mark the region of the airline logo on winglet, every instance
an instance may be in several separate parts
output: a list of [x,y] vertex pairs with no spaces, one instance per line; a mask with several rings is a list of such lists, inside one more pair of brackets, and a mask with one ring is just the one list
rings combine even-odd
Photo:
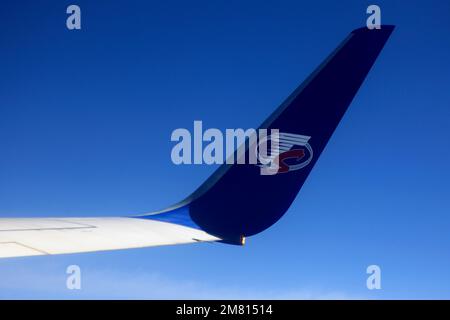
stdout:
[[[261,171],[261,175],[271,175],[279,173],[285,173],[301,169],[308,165],[311,161],[313,157],[313,150],[308,142],[311,137],[310,136],[295,134],[280,132],[282,133],[273,133],[260,141],[258,145],[257,152],[258,159],[260,163]],[[270,141],[271,149],[269,157],[264,150]]]
[[311,136],[281,132],[277,129],[255,129],[251,128],[246,130],[240,128],[236,129],[226,129],[224,133],[216,128],[210,128],[203,132],[202,121],[194,121],[193,135],[188,129],[178,128],[172,132],[171,141],[178,141],[171,151],[171,158],[174,164],[239,164],[251,164],[259,166],[261,175],[273,175],[279,173],[285,173],[298,170],[308,165],[313,157],[313,150],[309,143]]

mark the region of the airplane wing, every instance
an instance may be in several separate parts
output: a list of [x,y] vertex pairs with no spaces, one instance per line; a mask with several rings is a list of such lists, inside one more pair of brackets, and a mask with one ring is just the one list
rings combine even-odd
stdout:
[[[394,27],[385,25],[378,29],[362,28],[352,31],[331,54],[262,124],[259,129],[280,130],[280,157],[284,155],[283,171],[269,175],[262,175],[257,164],[224,164],[190,196],[178,204],[164,211],[135,217],[63,218],[0,218],[0,257],[12,257],[86,252],[214,241],[242,245],[246,237],[259,233],[272,225],[288,210],[325,147],[392,32]],[[305,157],[304,162],[287,162]],[[253,151],[248,146],[245,150],[246,156]]]
[[208,234],[201,230],[167,222],[146,219],[123,217],[104,217],[100,218],[0,218],[0,258],[26,256],[63,254],[123,249],[202,242],[216,241],[221,239]]

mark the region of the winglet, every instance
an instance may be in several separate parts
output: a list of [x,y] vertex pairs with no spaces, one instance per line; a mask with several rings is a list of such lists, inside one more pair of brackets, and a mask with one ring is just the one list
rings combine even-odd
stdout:
[[395,27],[390,25],[384,25],[379,29],[360,28],[351,32],[344,40],[324,61],[261,125],[260,129],[277,129],[288,137],[302,136],[309,146],[296,146],[297,150],[303,149],[300,155],[308,157],[309,162],[303,166],[297,163],[291,164],[289,157],[284,164],[289,167],[287,171],[271,175],[261,175],[260,167],[250,164],[223,165],[197,190],[177,207],[187,207],[192,220],[199,228],[232,244],[243,244],[242,239],[260,232],[274,224],[288,209],[298,193],[371,68]]

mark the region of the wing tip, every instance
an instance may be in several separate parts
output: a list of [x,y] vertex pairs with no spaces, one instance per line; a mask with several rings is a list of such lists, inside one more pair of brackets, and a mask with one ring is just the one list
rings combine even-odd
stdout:
[[380,29],[370,29],[367,27],[361,27],[356,29],[351,32],[353,34],[358,34],[368,32],[385,32],[390,34],[395,28],[397,26],[393,25],[380,25]]

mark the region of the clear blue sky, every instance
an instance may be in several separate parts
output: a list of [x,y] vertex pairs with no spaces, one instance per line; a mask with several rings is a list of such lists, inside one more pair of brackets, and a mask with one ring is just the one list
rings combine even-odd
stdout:
[[[229,128],[258,126],[352,29],[365,25],[367,1],[80,1],[11,1],[3,1],[0,10],[0,213],[1,217],[76,216],[116,216],[143,213],[164,208],[186,197],[216,169],[210,166],[175,166],[170,159],[170,134],[175,128],[192,126],[194,120],[203,120],[204,127]],[[414,298],[450,298],[450,3],[446,1],[375,1],[382,8],[382,23],[398,25],[333,137],[288,213],[272,228],[249,239],[245,247],[216,244],[204,244],[61,256],[20,258],[0,260],[0,298]],[[67,31],[65,8],[75,2],[82,10],[82,31]],[[74,263],[82,268],[82,291],[67,291],[65,268]],[[366,290],[366,266],[377,263],[382,269],[382,291]]]

